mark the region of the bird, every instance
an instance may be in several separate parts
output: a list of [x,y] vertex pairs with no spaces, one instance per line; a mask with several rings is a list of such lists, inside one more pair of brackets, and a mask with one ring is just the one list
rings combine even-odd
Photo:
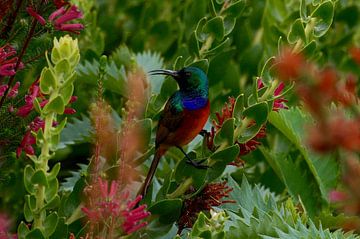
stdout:
[[207,75],[200,68],[194,67],[185,67],[177,71],[169,70],[154,70],[149,72],[150,75],[165,75],[170,76],[177,82],[179,89],[170,96],[165,105],[164,109],[161,113],[157,128],[155,142],[155,154],[148,173],[144,182],[138,194],[144,197],[146,194],[153,178],[161,157],[165,154],[168,149],[172,147],[177,147],[185,155],[187,162],[197,168],[203,169],[208,167],[205,165],[201,165],[202,161],[198,162],[191,159],[181,147],[189,143],[199,134],[203,133],[203,128],[207,121],[210,113],[209,90]]

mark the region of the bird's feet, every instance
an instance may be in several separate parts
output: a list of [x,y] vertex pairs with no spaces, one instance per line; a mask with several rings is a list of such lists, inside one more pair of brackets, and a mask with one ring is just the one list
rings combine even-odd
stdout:
[[191,165],[198,169],[208,169],[209,167],[208,165],[202,164],[202,163],[206,161],[206,158],[199,161],[195,161],[192,159],[188,157],[187,158],[186,163]]

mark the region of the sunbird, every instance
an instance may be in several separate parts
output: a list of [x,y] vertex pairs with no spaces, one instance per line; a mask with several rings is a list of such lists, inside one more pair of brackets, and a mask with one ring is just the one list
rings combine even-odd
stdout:
[[206,168],[207,166],[192,160],[185,152],[182,147],[190,142],[202,131],[204,126],[208,119],[210,112],[210,106],[208,88],[208,79],[205,73],[200,69],[196,67],[186,67],[178,71],[166,70],[154,70],[149,72],[150,75],[168,75],[175,79],[180,88],[167,100],[160,117],[157,129],[155,143],[155,152],[153,160],[146,178],[139,192],[140,195],[145,196],[155,173],[158,164],[160,159],[170,147],[175,147],[179,148],[186,158],[187,162],[198,168]]

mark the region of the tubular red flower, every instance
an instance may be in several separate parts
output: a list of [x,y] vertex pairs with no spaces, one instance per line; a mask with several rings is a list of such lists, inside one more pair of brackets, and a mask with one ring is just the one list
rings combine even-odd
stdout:
[[[84,28],[83,24],[77,23],[67,23],[69,22],[76,19],[82,18],[83,16],[80,10],[75,5],[71,5],[67,10],[64,6],[62,6],[51,14],[48,18],[48,22],[55,28],[55,30],[72,32],[78,34],[80,30],[84,29]],[[28,13],[36,19],[41,25],[45,26],[47,21],[30,7],[27,8]]]
[[[223,200],[224,197],[229,197],[229,194],[233,189],[227,186],[225,181],[220,183],[211,183],[207,184],[201,192],[194,197],[185,200],[182,212],[180,217],[178,221],[178,228],[179,226],[178,235],[185,228],[191,227],[197,218],[198,213],[202,211],[209,211],[212,207],[216,206],[220,206],[221,204],[228,203],[235,203],[235,200]],[[192,189],[190,193],[194,193],[192,192],[196,189]]]
[[18,89],[20,85],[20,82],[16,82],[12,89],[10,91],[7,96],[9,98],[14,98],[16,97],[18,93]]
[[[0,47],[0,76],[10,76],[15,75],[16,71],[15,70],[18,59],[19,58],[13,56],[16,55],[16,49],[11,46],[7,44],[2,47]],[[24,66],[22,65],[24,64],[20,62],[18,68],[18,69],[22,69]]]
[[129,200],[129,193],[120,193],[118,192],[120,185],[115,181],[111,181],[110,188],[107,181],[102,179],[99,177],[95,183],[95,184],[86,188],[85,193],[90,197],[86,207],[83,207],[82,210],[90,221],[91,225],[95,226],[106,227],[111,224],[112,226],[122,230],[125,234],[129,234],[147,225],[147,222],[143,222],[142,220],[150,215],[150,213],[146,211],[146,205],[136,206],[141,199],[142,199],[140,195],[133,200]]

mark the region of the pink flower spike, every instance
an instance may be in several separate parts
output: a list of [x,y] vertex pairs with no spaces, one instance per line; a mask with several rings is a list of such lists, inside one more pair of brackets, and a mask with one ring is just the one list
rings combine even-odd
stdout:
[[285,85],[282,81],[277,87],[274,92],[274,96],[276,96],[280,95],[284,88],[285,88]]
[[34,10],[32,7],[27,7],[26,9],[29,14],[33,17],[43,26],[46,24],[46,20],[40,15],[36,12]]
[[0,66],[0,75],[5,76],[11,76],[16,74],[15,69],[16,63],[7,63],[9,64],[4,64]]
[[82,18],[83,16],[80,10],[74,5],[72,5],[69,10],[68,10],[61,16],[54,21],[55,25],[60,25],[67,22],[75,19]]
[[5,85],[1,85],[0,88],[0,97],[3,96],[8,87],[8,85],[4,84]]
[[84,28],[83,24],[77,23],[73,23],[75,24],[64,24],[57,26],[55,24],[55,29],[58,30],[62,31],[66,31],[78,34],[80,33],[79,31],[84,29]]
[[64,14],[66,11],[67,10],[63,7],[60,8],[52,13],[49,17],[48,20],[51,21],[52,21],[57,17]]
[[19,80],[18,82],[16,82],[12,89],[10,91],[7,97],[10,98],[14,98],[16,97],[18,93],[18,89],[20,85],[20,84]]
[[64,113],[65,114],[75,114],[76,112],[76,110],[72,108],[65,108]]
[[77,96],[71,96],[69,103],[70,104],[76,102],[78,98]]

